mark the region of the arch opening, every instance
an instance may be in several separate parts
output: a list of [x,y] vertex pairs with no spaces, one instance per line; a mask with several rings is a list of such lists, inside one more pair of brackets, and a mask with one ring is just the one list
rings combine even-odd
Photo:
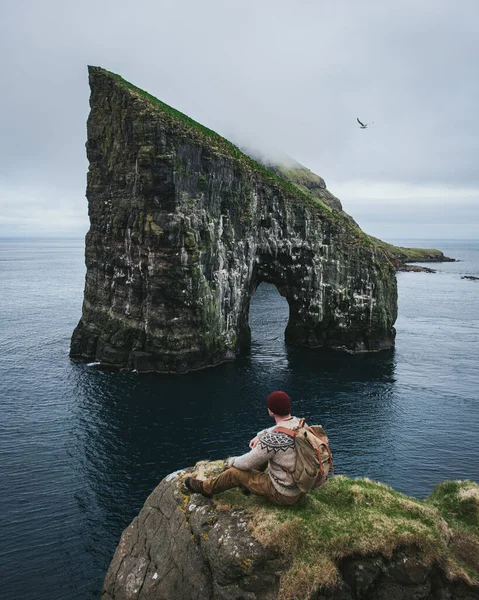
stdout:
[[257,287],[250,299],[250,304],[247,319],[247,326],[249,333],[249,348],[252,353],[272,357],[285,354],[285,333],[290,315],[289,303],[285,297],[281,295],[276,284],[262,281]]

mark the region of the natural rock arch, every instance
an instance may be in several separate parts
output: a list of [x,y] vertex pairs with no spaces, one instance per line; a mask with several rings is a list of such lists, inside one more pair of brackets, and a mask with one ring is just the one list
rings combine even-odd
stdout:
[[86,282],[82,318],[72,337],[71,355],[140,371],[183,372],[231,360],[250,343],[248,316],[250,298],[261,281],[274,283],[291,308],[285,335],[287,342],[304,346],[338,348],[354,352],[379,350],[394,345],[397,293],[394,269],[385,255],[344,212],[328,205],[331,195],[324,189],[324,200],[308,196],[240,152],[234,145],[113,74],[99,68],[90,68],[91,110],[88,122],[87,152],[90,163],[87,188],[91,226],[86,238]]

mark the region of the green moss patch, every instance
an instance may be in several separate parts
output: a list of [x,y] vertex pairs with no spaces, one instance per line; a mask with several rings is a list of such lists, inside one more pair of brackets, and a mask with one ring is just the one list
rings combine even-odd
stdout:
[[[479,582],[479,571],[475,569],[473,557],[468,562],[464,536],[468,539],[470,550],[479,542],[478,518],[479,486],[471,482],[447,482],[438,486],[425,502],[397,493],[389,486],[366,479],[350,479],[337,475],[321,488],[308,495],[295,506],[289,508],[275,507],[255,496],[245,497],[237,490],[230,490],[217,498],[218,509],[243,508],[251,514],[252,533],[263,543],[274,547],[291,562],[282,577],[280,598],[299,597],[307,597],[319,586],[331,587],[335,585],[338,575],[337,563],[347,556],[369,556],[379,554],[390,558],[395,549],[404,546],[413,546],[419,549],[423,562],[430,564],[435,561],[442,565],[449,577],[461,577],[471,582]],[[454,547],[454,539],[458,536],[461,541],[459,551]],[[452,543],[447,544],[452,531]]]
[[475,482],[467,481],[449,481],[438,484],[426,501],[435,507],[447,522],[453,532],[449,549],[453,556],[472,580],[479,581],[479,487]]
[[[145,231],[153,233],[159,237],[163,234],[163,232],[162,228],[155,223],[152,215],[148,215],[146,219],[145,230]],[[141,217],[140,216],[141,222],[143,222],[143,218]]]

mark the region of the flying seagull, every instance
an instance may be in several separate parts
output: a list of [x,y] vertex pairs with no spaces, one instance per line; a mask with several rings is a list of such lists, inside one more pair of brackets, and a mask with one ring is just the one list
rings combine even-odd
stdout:
[[360,121],[358,117],[357,119],[358,123],[360,124],[360,128],[362,129],[366,129],[368,127],[368,123],[366,123],[366,124]]

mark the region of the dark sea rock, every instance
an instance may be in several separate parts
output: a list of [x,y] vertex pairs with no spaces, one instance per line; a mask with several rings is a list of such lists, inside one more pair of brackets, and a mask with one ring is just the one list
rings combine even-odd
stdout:
[[250,345],[248,318],[250,300],[260,282],[273,283],[289,303],[290,314],[285,336],[288,343],[311,347],[325,347],[355,352],[382,350],[394,346],[397,297],[395,271],[383,250],[371,241],[345,214],[329,206],[335,199],[319,183],[312,198],[241,153],[235,146],[111,73],[93,66],[90,70],[91,110],[88,120],[87,154],[90,164],[87,183],[87,194],[91,226],[86,238],[86,280],[82,317],[72,337],[71,356],[97,361],[105,365],[148,371],[180,373],[229,361]]
[[[186,493],[182,483],[185,475],[194,469],[186,469],[165,478],[150,495],[140,513],[124,531],[105,579],[102,600],[265,600],[302,598],[314,600],[479,600],[479,587],[462,579],[448,577],[439,561],[427,561],[422,558],[421,549],[413,544],[406,545],[398,544],[390,556],[373,553],[349,556],[337,562],[338,576],[334,586],[319,586],[311,592],[297,596],[282,589],[281,579],[289,567],[289,559],[276,550],[261,543],[251,532],[251,514],[248,509],[230,508],[222,502],[220,495],[214,500]],[[437,543],[441,548],[450,543],[451,533],[444,521],[443,542],[439,538]],[[415,504],[411,503],[411,511],[416,510]]]
[[437,271],[435,270],[430,268],[417,265],[412,265],[403,263],[399,263],[396,267],[396,270],[402,272],[419,272],[434,273]]
[[465,275],[467,276],[462,276],[461,279],[474,280],[476,281],[479,280],[479,277],[471,276]]

